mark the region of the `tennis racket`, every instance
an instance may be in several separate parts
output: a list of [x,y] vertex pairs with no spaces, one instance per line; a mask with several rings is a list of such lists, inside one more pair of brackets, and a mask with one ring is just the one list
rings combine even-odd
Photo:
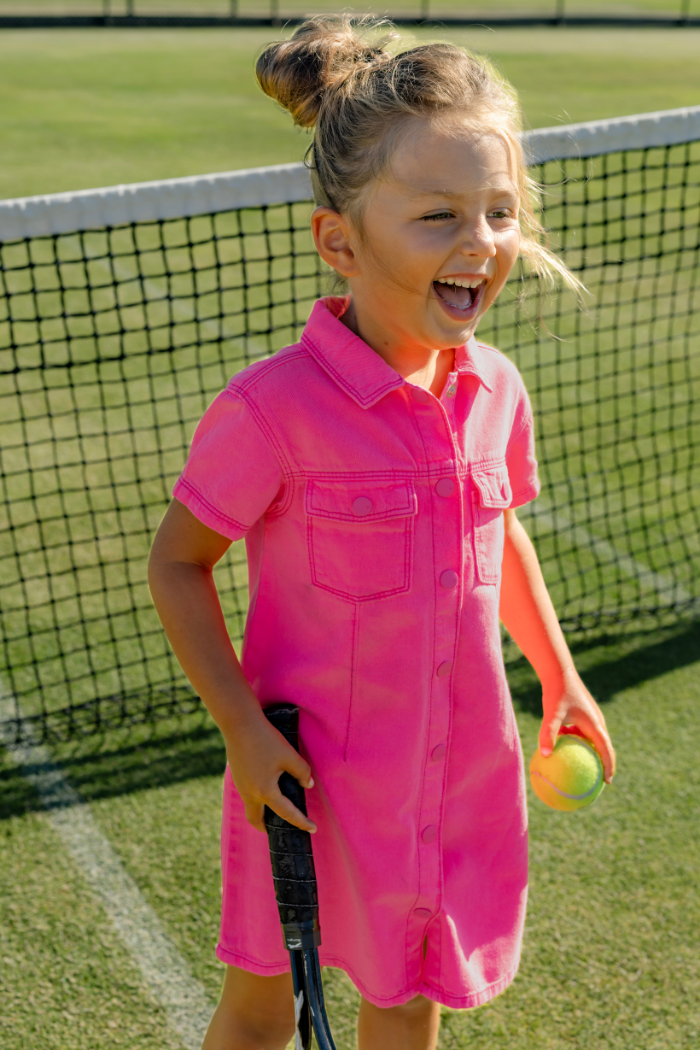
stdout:
[[[317,887],[310,834],[295,827],[266,806],[264,818],[268,836],[276,898],[286,947],[290,954],[295,1004],[296,1050],[310,1050],[313,1029],[319,1050],[336,1050],[325,1009],[318,948],[321,943]],[[284,736],[288,743],[298,751],[298,708],[292,704],[278,703],[264,708],[264,713],[272,725]],[[307,814],[304,789],[290,773],[283,772],[279,779],[280,790],[302,813]]]

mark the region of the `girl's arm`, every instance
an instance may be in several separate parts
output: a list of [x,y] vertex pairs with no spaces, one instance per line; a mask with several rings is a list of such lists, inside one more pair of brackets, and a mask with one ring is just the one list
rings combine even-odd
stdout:
[[544,717],[539,736],[539,746],[543,755],[551,754],[561,725],[575,724],[595,745],[603,762],[606,783],[611,782],[615,769],[615,756],[602,713],[577,673],[546,587],[533,545],[513,510],[505,510],[505,544],[503,561],[500,615],[506,628],[534,668],[542,684]]
[[155,606],[170,643],[184,672],[222,732],[234,783],[243,800],[248,821],[260,831],[264,831],[263,808],[265,804],[297,827],[313,832],[316,826],[281,794],[278,785],[279,775],[286,769],[306,788],[314,786],[309,765],[268,722],[242,670],[228,635],[212,574],[213,567],[231,545],[229,540],[203,524],[182,504],[173,500],[156,534],[149,561],[149,585]]

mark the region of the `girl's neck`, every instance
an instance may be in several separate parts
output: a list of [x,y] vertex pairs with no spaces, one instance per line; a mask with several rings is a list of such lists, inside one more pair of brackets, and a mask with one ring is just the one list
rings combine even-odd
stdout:
[[441,350],[418,346],[407,346],[397,343],[375,340],[365,334],[359,324],[354,303],[352,298],[347,309],[339,319],[356,335],[369,345],[382,359],[408,382],[424,388],[439,398],[449,374],[454,368],[454,349]]

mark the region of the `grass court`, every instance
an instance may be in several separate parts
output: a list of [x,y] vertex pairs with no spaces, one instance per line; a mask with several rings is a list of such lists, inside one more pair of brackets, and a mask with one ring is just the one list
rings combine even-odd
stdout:
[[[567,1050],[691,1050],[700,1035],[700,908],[697,897],[699,786],[697,765],[700,644],[696,623],[686,621],[577,643],[577,662],[604,711],[621,761],[615,784],[588,813],[554,815],[531,798],[531,895],[523,962],[514,986],[490,1005],[470,1013],[445,1012],[441,1048]],[[268,31],[64,31],[6,32],[0,38],[0,128],[5,162],[0,173],[0,196],[8,197],[299,160],[308,141],[254,86],[251,64]],[[153,1005],[139,973],[40,805],[35,791],[9,752],[0,752],[0,824],[4,861],[0,869],[0,1034],[5,1048],[178,1047],[163,1010]],[[213,955],[219,912],[218,827],[223,751],[216,732],[200,714],[150,730],[143,727],[56,746],[54,757],[213,1004],[218,994],[222,970]],[[699,103],[698,31],[459,30],[448,37],[490,53],[519,90],[532,127]],[[539,705],[537,683],[523,661],[508,664],[525,755],[535,749]],[[327,981],[331,1020],[340,1050],[351,1050],[355,990],[341,974],[332,973]],[[697,535],[684,539],[696,550]]]

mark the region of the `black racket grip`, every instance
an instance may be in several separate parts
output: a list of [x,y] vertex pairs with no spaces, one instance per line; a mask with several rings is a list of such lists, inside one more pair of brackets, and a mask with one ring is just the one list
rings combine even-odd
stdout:
[[[321,942],[318,909],[317,885],[310,834],[294,826],[266,806],[264,816],[268,838],[277,903],[286,947],[289,951],[316,948]],[[265,708],[264,713],[270,722],[285,738],[298,752],[298,708],[292,704],[278,703]],[[280,790],[302,813],[307,814],[304,789],[292,775],[284,771],[279,779]]]

